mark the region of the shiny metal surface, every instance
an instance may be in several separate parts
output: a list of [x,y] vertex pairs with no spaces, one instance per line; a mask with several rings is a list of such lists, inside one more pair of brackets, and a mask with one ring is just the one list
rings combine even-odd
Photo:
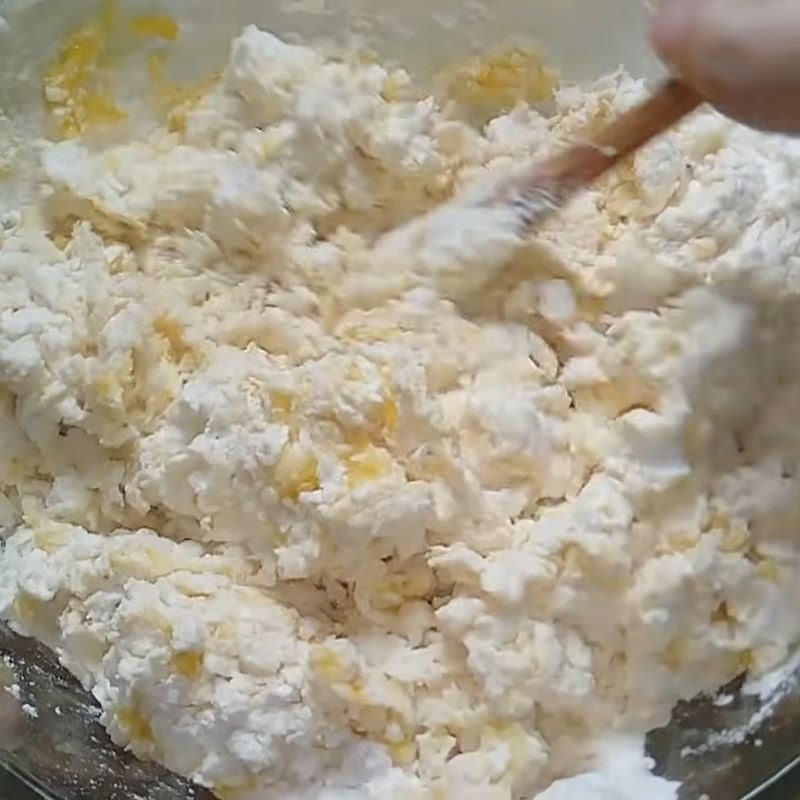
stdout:
[[[103,730],[95,703],[43,645],[17,636],[0,623],[0,655],[12,669],[20,700],[34,709],[36,716],[24,714],[18,735],[0,734],[0,800],[210,800],[213,795],[151,763],[142,762],[114,745]],[[658,764],[657,772],[682,781],[681,800],[697,800],[705,795],[711,800],[800,800],[800,675],[789,678],[790,687],[757,729],[703,751],[710,736],[741,728],[759,711],[759,699],[741,693],[739,684],[727,687],[718,695],[731,698],[723,705],[718,698],[706,697],[678,706],[668,727],[651,733],[647,748]],[[687,755],[687,749],[701,751],[695,755]]]
[[[787,689],[765,713],[759,698],[741,693],[741,680],[725,688],[715,697],[702,697],[678,706],[668,727],[651,733],[648,739],[648,751],[656,760],[659,773],[682,782],[680,800],[694,800],[705,795],[712,800],[796,800],[800,795],[800,690],[798,675],[794,673],[787,682]],[[760,724],[749,728],[748,723],[760,713],[764,716]],[[731,698],[724,706],[719,703],[719,697]],[[709,747],[707,743],[721,740]]]
[[11,736],[10,748],[5,737],[0,736],[0,800],[21,800],[25,795],[52,800],[204,800],[212,800],[212,795],[152,763],[142,762],[112,743],[99,722],[99,710],[90,696],[65,669],[58,664],[53,654],[37,642],[17,636],[0,623],[0,656],[14,673],[14,681],[22,702],[35,710],[36,716],[23,714],[19,735]]

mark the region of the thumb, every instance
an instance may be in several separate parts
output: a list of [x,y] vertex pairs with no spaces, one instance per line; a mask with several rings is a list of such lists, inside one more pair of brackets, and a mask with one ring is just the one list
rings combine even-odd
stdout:
[[712,103],[725,113],[755,127],[800,133],[800,1],[791,0],[670,0],[663,5],[654,22],[651,37],[656,50],[676,74],[691,84]]

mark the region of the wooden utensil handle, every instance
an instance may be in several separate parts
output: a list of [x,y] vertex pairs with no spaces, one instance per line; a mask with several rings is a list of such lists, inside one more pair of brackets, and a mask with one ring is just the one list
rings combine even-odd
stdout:
[[595,143],[601,147],[615,148],[618,152],[616,160],[623,158],[673,126],[703,103],[703,99],[692,88],[678,80],[672,79],[655,91],[648,99],[624,113],[598,136]]
[[576,190],[591,183],[632,153],[655,137],[664,132],[700,106],[705,101],[692,88],[678,80],[672,79],[662,85],[646,100],[622,114],[590,142],[574,145],[565,152],[548,161],[541,173],[566,189]]

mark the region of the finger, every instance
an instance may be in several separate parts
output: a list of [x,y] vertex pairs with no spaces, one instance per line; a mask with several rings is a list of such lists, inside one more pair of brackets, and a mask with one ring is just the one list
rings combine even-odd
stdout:
[[693,27],[693,20],[696,10],[693,0],[671,0],[661,5],[661,9],[656,18],[651,30],[651,41],[656,51],[665,62],[669,64],[675,74],[679,75],[685,71],[686,62],[689,51],[688,40]]
[[800,131],[800,3],[795,0],[768,0],[758,3],[751,0],[671,0],[656,18],[652,32],[652,41],[657,51],[673,70],[725,113],[757,127],[789,131]]

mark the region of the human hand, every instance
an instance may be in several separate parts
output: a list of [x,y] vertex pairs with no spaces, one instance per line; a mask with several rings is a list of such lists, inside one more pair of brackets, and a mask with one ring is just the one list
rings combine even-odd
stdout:
[[653,25],[651,37],[656,50],[678,77],[691,85],[722,112],[753,127],[790,133],[800,133],[800,0],[664,0]]

